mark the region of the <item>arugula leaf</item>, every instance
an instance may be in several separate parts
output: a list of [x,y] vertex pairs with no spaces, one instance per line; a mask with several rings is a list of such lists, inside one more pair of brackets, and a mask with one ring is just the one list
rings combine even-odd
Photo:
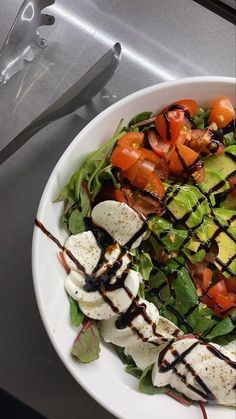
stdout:
[[208,125],[208,121],[210,114],[211,110],[210,109],[206,109],[200,108],[199,112],[195,114],[192,118],[195,125],[198,129],[203,129]]
[[231,320],[229,316],[219,322],[211,331],[205,338],[211,341],[215,338],[220,336],[225,335],[233,331],[234,329],[234,325]]
[[97,326],[95,322],[89,319],[85,322],[74,343],[72,349],[71,354],[81,362],[84,363],[89,363],[99,358],[100,348],[100,337],[99,332]]
[[144,121],[148,119],[150,119],[150,118],[152,114],[152,112],[146,111],[144,112],[143,112],[134,116],[130,121],[128,125],[129,127],[138,123]]
[[236,140],[235,140],[233,131],[229,133],[224,135],[223,137],[224,141],[224,145],[227,146],[235,145],[236,144]]
[[136,367],[136,366],[131,356],[125,354],[125,349],[126,348],[115,345],[114,346],[116,351],[119,357],[123,364],[128,365],[132,365]]
[[142,370],[132,364],[128,365],[127,365],[125,369],[126,371],[127,372],[132,375],[139,379],[140,379],[140,378],[142,374]]
[[70,306],[70,319],[73,326],[78,327],[82,323],[84,319],[84,315],[81,311],[78,305],[77,301],[76,301],[69,295],[68,295]]
[[61,191],[58,196],[53,202],[56,203],[62,201],[64,201],[67,197],[68,199],[69,189],[68,191],[68,187],[66,184]]
[[152,382],[151,373],[152,375],[152,369],[154,364],[152,364],[146,368],[142,373],[139,383],[139,391],[143,393],[151,395],[158,394],[163,394],[168,392],[168,387],[155,387]]

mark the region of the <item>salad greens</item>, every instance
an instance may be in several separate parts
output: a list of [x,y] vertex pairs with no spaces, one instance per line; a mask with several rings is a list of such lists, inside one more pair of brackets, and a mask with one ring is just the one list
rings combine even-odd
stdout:
[[55,202],[65,201],[65,207],[62,219],[63,225],[71,234],[76,234],[85,231],[84,218],[89,215],[91,208],[91,204],[101,190],[103,183],[106,179],[110,179],[116,189],[119,185],[114,170],[111,165],[109,159],[112,150],[115,144],[125,133],[125,131],[120,132],[122,121],[121,121],[113,137],[107,142],[94,152],[90,153],[78,170],[72,176],[68,184],[65,185]]
[[78,305],[77,301],[76,301],[69,295],[68,295],[70,306],[70,316],[71,324],[76,327],[79,327],[83,321],[84,319],[84,315],[81,311]]

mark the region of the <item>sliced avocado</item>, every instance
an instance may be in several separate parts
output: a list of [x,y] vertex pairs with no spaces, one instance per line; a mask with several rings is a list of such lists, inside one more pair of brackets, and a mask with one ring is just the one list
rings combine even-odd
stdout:
[[[198,230],[197,229],[196,235],[202,244],[209,243],[214,236],[214,239],[218,245],[218,254],[216,258],[215,263],[218,269],[222,271],[226,277],[228,277],[236,274],[236,246],[235,242],[236,236],[236,222],[235,211],[219,208],[213,210],[212,216],[206,216],[202,224]],[[219,227],[218,222],[220,225]]]
[[210,209],[207,200],[197,187],[191,185],[185,184],[187,185],[174,185],[170,194],[171,200],[167,200],[167,207],[171,213],[179,223],[184,225],[188,228],[192,228],[200,224],[204,216],[210,212]]
[[224,179],[234,173],[236,169],[235,159],[236,153],[236,145],[231,145],[233,146],[226,147],[224,153],[221,154],[216,156],[210,156],[204,159],[204,163],[205,169],[206,171],[217,172],[221,175],[222,175]]
[[215,196],[219,193],[221,193],[226,192],[230,190],[230,186],[229,183],[221,173],[219,172],[207,170],[206,169],[205,174],[204,182],[199,183],[199,186],[202,191],[208,193],[210,197],[213,207],[216,203]]

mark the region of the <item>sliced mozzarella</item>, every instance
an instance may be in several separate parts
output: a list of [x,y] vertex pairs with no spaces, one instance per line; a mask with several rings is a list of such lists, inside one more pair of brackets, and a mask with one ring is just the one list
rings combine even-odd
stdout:
[[[91,231],[87,231],[82,233],[70,236],[67,240],[65,244],[65,248],[71,252],[72,254],[85,269],[86,273],[90,274],[97,264],[99,260],[101,254],[101,250],[96,241],[95,237]],[[69,268],[77,271],[78,270],[75,264],[69,256],[64,251],[64,256],[67,264]]]
[[[114,317],[106,321],[101,322],[100,325],[101,334],[106,342],[111,342],[119,346],[125,347],[130,346],[138,342],[142,341],[141,335],[145,339],[154,338],[153,327],[151,323],[146,321],[144,316],[140,314],[136,318],[132,320],[131,325],[121,329],[116,328],[116,321],[119,316]],[[157,325],[159,318],[159,313],[156,307],[151,303],[143,299],[139,298],[138,304],[142,304],[146,307],[145,311],[149,319]]]
[[[234,360],[231,352],[224,349],[217,345],[211,344],[209,346],[193,338],[187,338],[176,341],[169,346],[161,360],[161,365],[165,366],[174,362],[173,368],[163,373],[160,369],[160,362],[157,360],[152,372],[152,381],[155,386],[160,387],[167,385],[171,385],[175,389],[191,399],[204,401],[211,397],[207,394],[206,387],[214,396],[218,404],[234,405],[236,396],[234,387],[236,377],[234,368],[229,364],[209,350],[210,346],[217,348],[220,352],[225,354],[229,359]],[[198,344],[184,356],[184,361],[175,362],[176,358],[176,354],[182,354],[190,348],[193,344],[198,342]],[[201,386],[201,380],[207,387]],[[195,379],[199,376],[200,380]]]
[[88,292],[83,289],[83,287],[85,284],[84,274],[82,273],[71,270],[69,274],[67,276],[65,283],[65,288],[69,295],[70,295],[76,300],[79,302],[83,302],[82,301],[90,303],[98,302],[101,303],[103,302],[103,298],[101,294],[97,291],[92,292]]
[[[131,240],[138,231],[143,227],[144,223],[136,212],[130,208],[127,204],[118,202],[112,200],[108,200],[100,203],[95,206],[92,211],[91,215],[93,223],[107,231],[120,245],[124,245]],[[138,246],[142,239],[143,234],[132,246],[133,248]]]
[[[101,320],[105,319],[109,319],[110,317],[114,317],[117,311],[121,313],[127,310],[130,305],[133,298],[136,297],[139,287],[140,275],[137,271],[130,270],[124,282],[124,286],[128,288],[128,293],[123,286],[113,291],[106,291],[101,304],[86,302],[85,298],[84,300],[79,301],[79,305],[84,314],[93,319]],[[113,283],[114,285],[116,280],[120,280],[118,279],[114,280]],[[86,294],[92,294],[91,292]]]
[[130,355],[133,359],[138,368],[142,369],[143,370],[147,367],[155,362],[156,362],[158,356],[162,347],[163,346],[158,346],[154,345],[149,342],[140,342],[133,345],[125,347],[125,351],[126,355]]

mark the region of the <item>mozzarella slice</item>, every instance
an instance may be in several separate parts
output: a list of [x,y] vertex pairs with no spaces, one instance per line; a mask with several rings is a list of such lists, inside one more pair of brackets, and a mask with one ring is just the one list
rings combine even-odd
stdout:
[[[90,274],[96,266],[99,260],[101,254],[101,250],[96,241],[96,239],[91,230],[86,232],[80,233],[76,235],[71,235],[67,240],[65,244],[65,248],[71,252],[72,254],[84,268],[86,273]],[[64,251],[64,256],[67,264],[69,268],[78,271],[77,267],[70,257]]]
[[[116,328],[116,322],[119,316],[116,316],[106,321],[101,322],[100,325],[101,334],[106,342],[112,342],[112,343],[123,347],[130,346],[138,342],[142,341],[141,335],[145,339],[154,338],[153,329],[152,324],[148,323],[142,315],[140,314],[132,321],[131,325],[121,329]],[[145,306],[145,310],[148,317],[151,321],[157,324],[159,319],[159,312],[155,306],[151,303],[141,298],[138,299],[138,304],[142,304]]]
[[65,288],[69,295],[70,295],[76,300],[79,302],[87,302],[92,303],[96,302],[101,303],[103,302],[103,298],[101,294],[97,291],[92,292],[88,292],[83,289],[84,284],[85,286],[85,281],[84,274],[82,273],[71,270],[71,271],[67,276],[65,283]]
[[[124,286],[128,289],[127,292],[123,286],[113,291],[106,291],[104,296],[102,298],[103,300],[101,304],[94,303],[84,300],[78,300],[80,308],[85,315],[93,319],[101,320],[108,319],[111,317],[114,317],[117,311],[121,313],[127,310],[131,303],[132,299],[136,297],[139,287],[140,275],[137,271],[130,270],[124,282]],[[110,282],[115,285],[116,281],[119,281],[119,277]],[[94,294],[92,293],[86,293],[89,294]]]
[[[144,223],[136,212],[130,208],[127,204],[111,200],[110,200],[99,203],[95,206],[92,211],[91,215],[93,223],[107,231],[114,239],[116,241],[122,246],[129,242],[134,236],[144,225]],[[143,233],[140,238],[139,238],[133,243],[132,248],[137,247],[140,243],[142,239]]]
[[130,355],[133,359],[138,368],[142,369],[143,370],[147,367],[155,362],[162,348],[162,346],[156,346],[152,344],[149,342],[140,342],[133,345],[125,347],[125,353],[126,355]]
[[[167,385],[171,385],[175,389],[191,399],[205,401],[211,398],[207,393],[206,388],[212,393],[215,398],[217,403],[221,404],[230,405],[234,404],[236,395],[234,390],[236,376],[235,369],[229,364],[209,350],[210,347],[217,348],[220,352],[225,354],[230,359],[235,361],[235,357],[233,357],[231,352],[226,350],[219,346],[214,344],[207,345],[193,338],[187,338],[178,340],[170,345],[164,354],[161,361],[161,365],[165,366],[176,361],[176,354],[182,354],[190,348],[196,342],[196,346],[184,355],[184,362],[180,361],[173,364],[174,368],[170,369],[165,372],[161,372],[159,360],[155,363],[152,373],[152,381],[155,386],[160,387]],[[206,387],[201,385],[202,380]],[[195,379],[199,376],[200,380]]]

